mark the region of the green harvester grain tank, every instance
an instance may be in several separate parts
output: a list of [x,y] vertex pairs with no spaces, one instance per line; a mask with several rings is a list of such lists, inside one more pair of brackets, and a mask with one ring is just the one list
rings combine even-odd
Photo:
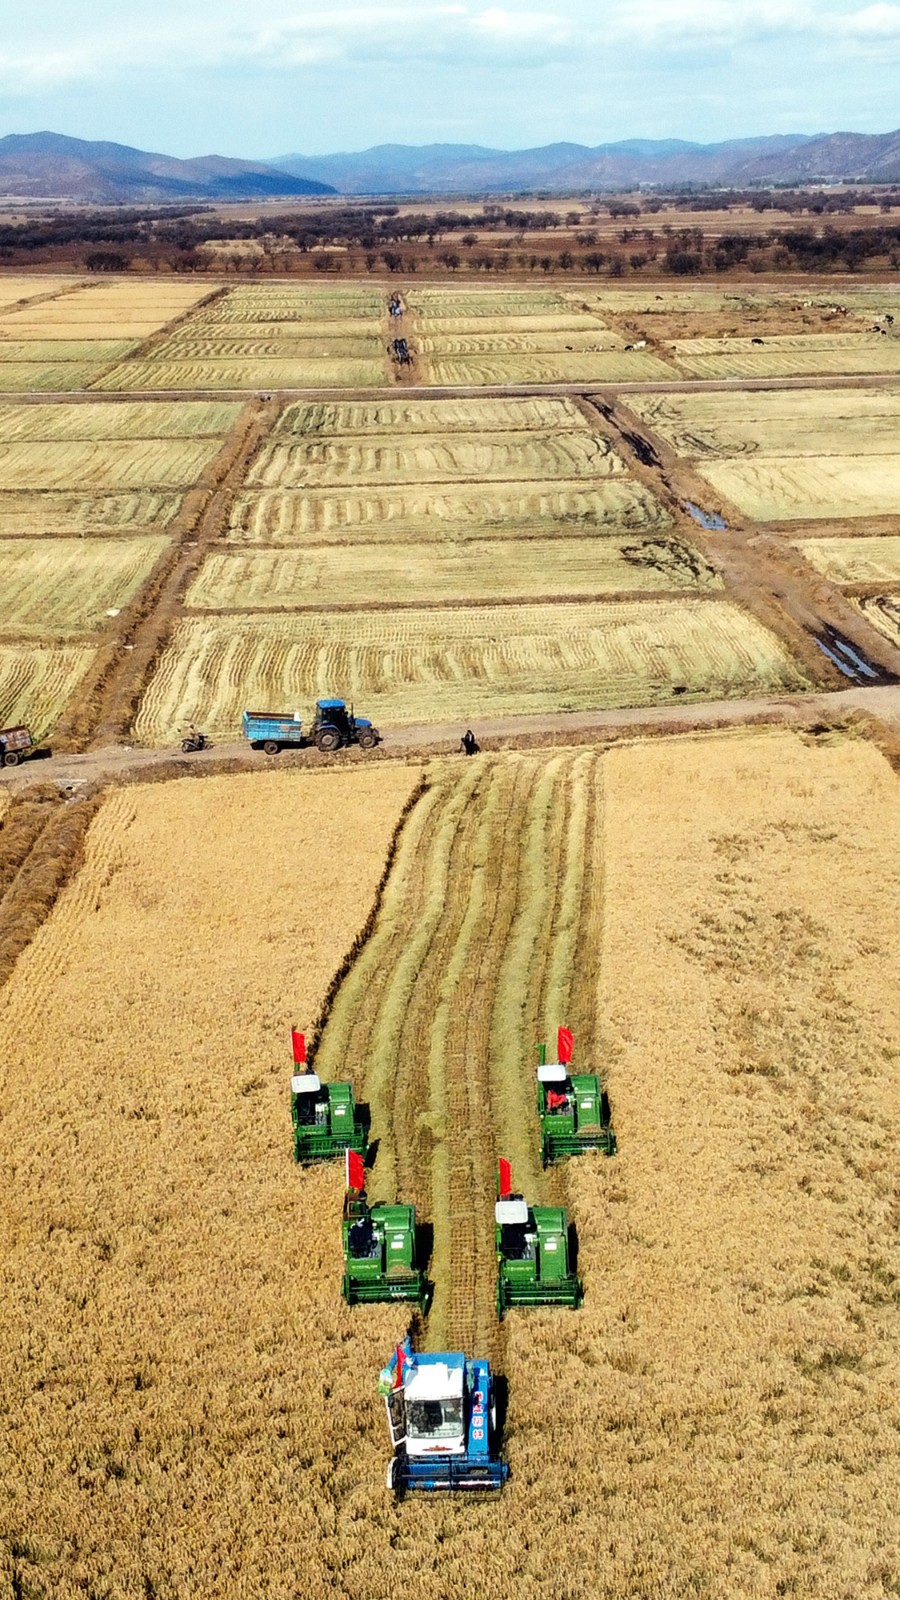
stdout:
[[531,1207],[521,1195],[511,1193],[508,1162],[501,1162],[500,1194],[495,1206],[495,1238],[497,1261],[497,1281],[496,1300],[498,1317],[502,1319],[506,1309],[518,1307],[561,1305],[576,1309],[582,1304],[583,1286],[573,1267],[566,1209],[559,1207]]

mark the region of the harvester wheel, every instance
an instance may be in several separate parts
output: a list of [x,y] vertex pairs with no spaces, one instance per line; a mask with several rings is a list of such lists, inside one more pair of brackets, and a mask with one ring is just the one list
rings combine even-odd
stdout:
[[328,727],[320,730],[316,735],[316,746],[322,752],[334,752],[341,746],[341,736],[337,729]]
[[3,762],[4,766],[13,767],[19,763],[19,756],[17,751],[9,750],[4,753]]
[[277,741],[269,740],[264,742],[263,747],[264,752],[268,755],[276,755],[279,753],[280,747]]
[[377,743],[377,736],[374,730],[367,729],[360,732],[358,736],[358,743],[361,749],[367,750],[375,747]]

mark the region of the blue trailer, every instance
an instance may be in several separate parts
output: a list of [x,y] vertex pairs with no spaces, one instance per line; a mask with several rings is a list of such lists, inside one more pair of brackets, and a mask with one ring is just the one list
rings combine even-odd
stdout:
[[399,1497],[410,1491],[480,1493],[501,1491],[510,1471],[498,1449],[496,1408],[490,1366],[486,1359],[469,1360],[460,1352],[414,1354],[407,1337],[379,1376],[379,1391],[385,1399],[394,1454],[388,1466],[387,1483]]
[[284,747],[304,747],[315,745],[320,751],[329,752],[354,743],[365,749],[373,748],[378,742],[380,735],[369,719],[355,716],[342,699],[328,698],[317,701],[315,715],[307,733],[303,732],[303,723],[299,714],[244,711],[242,719],[243,736],[256,748],[262,748],[267,754],[275,755]]

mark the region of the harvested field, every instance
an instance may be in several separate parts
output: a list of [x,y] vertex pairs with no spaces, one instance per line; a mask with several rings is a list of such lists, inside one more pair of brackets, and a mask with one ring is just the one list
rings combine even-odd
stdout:
[[344,361],[381,361],[383,342],[378,335],[346,337],[321,336],[304,338],[284,337],[279,333],[268,337],[232,337],[220,338],[198,335],[195,329],[184,326],[153,351],[153,360],[169,363],[201,362],[210,359],[230,361],[265,359],[302,363],[308,360],[330,359]]
[[343,1550],[384,1506],[382,1416],[372,1377],[405,1326],[404,1313],[385,1306],[352,1313],[340,1299],[340,1165],[299,1172],[291,1162],[288,1029],[314,1018],[336,968],[370,911],[395,826],[417,780],[416,769],[380,763],[364,772],[268,773],[129,789],[109,797],[89,830],[84,865],[19,963],[0,1001],[0,1159],[17,1177],[0,1222],[6,1289],[2,1304],[3,1396],[4,1570],[10,1587],[56,1597],[106,1588],[124,1600],[198,1592],[223,1600],[248,1587],[277,1600],[292,1600],[318,1573],[347,1571]]
[[377,435],[394,432],[408,433],[537,430],[552,428],[567,432],[578,428],[587,429],[589,424],[583,412],[568,398],[544,397],[517,398],[407,399],[392,397],[381,401],[357,402],[305,402],[288,405],[279,416],[273,433],[293,435]]
[[703,461],[697,463],[697,470],[719,494],[732,501],[745,515],[759,521],[789,521],[827,518],[831,519],[896,514],[900,499],[900,454],[865,457],[843,455]]
[[240,403],[215,401],[185,402],[84,402],[76,404],[20,405],[0,406],[0,441],[114,440],[140,438],[188,438],[223,435],[233,426],[240,412]]
[[789,456],[896,454],[900,421],[900,388],[801,390],[700,394],[629,395],[627,404],[681,455],[725,457],[759,454],[768,458]]
[[386,297],[376,290],[370,290],[348,284],[344,289],[311,289],[299,285],[295,288],[283,285],[259,285],[233,289],[201,312],[204,320],[228,322],[267,322],[367,320],[380,320],[384,312]]
[[190,706],[192,718],[215,737],[233,736],[248,704],[295,706],[328,691],[343,695],[377,723],[393,724],[526,713],[701,700],[807,688],[810,682],[777,639],[748,614],[725,600],[675,600],[517,605],[280,616],[190,618],[178,623],[147,687],[135,723],[135,736],[146,745],[165,742]]
[[856,605],[870,623],[877,628],[894,644],[900,647],[900,592],[875,597],[855,599],[852,603]]
[[666,530],[672,522],[663,505],[642,485],[621,475],[592,484],[559,482],[539,484],[443,484],[429,492],[409,488],[242,493],[234,499],[227,538],[234,542],[289,544],[299,542],[458,539],[478,537],[540,537],[581,532],[585,535]]
[[232,361],[206,358],[201,361],[157,361],[151,358],[140,358],[116,367],[93,386],[96,390],[124,392],[135,390],[143,391],[245,389],[267,390],[284,388],[349,387],[383,386],[387,378],[386,356],[376,361],[315,360],[310,358],[297,361],[253,359]]
[[83,363],[87,361],[108,362],[123,358],[135,347],[134,341],[120,339],[86,340],[80,338],[50,341],[36,339],[22,340],[0,339],[0,383],[7,364]]
[[717,352],[693,353],[684,345],[707,345],[710,341],[680,341],[672,345],[672,353],[681,369],[692,376],[708,378],[802,376],[900,372],[900,339],[846,333],[829,336],[767,337],[763,348],[747,348],[749,340],[728,339],[726,349],[719,345]]
[[900,537],[896,536],[813,539],[798,541],[795,547],[813,567],[837,584],[878,583],[889,585],[900,585]]
[[553,318],[567,313],[570,309],[563,297],[555,291],[535,289],[461,290],[435,288],[410,290],[405,296],[410,309],[430,325],[435,320],[457,319],[466,321],[487,319],[523,318],[529,320],[545,316]]
[[221,442],[216,438],[126,439],[114,440],[65,441],[61,442],[24,440],[0,444],[0,491],[78,490],[93,487],[107,491],[156,487],[190,488],[197,483],[218,452]]
[[607,441],[585,428],[568,433],[556,432],[442,434],[389,438],[318,437],[291,444],[277,439],[264,444],[245,477],[246,488],[296,488],[308,486],[436,483],[451,479],[502,480],[601,478],[627,474],[625,464]]
[[0,362],[0,393],[28,393],[32,392],[59,393],[84,389],[104,372],[110,363],[106,360],[86,360],[58,363],[46,362]]
[[0,644],[0,725],[9,726],[21,722],[28,725],[36,739],[41,739],[48,733],[71,698],[93,655],[93,646],[89,644],[17,645]]
[[523,355],[532,352],[601,352],[624,349],[625,341],[621,336],[597,324],[585,328],[586,319],[582,319],[577,330],[556,328],[543,331],[468,331],[456,333],[441,332],[435,335],[425,335],[418,340],[418,347],[424,354],[445,357],[463,354],[502,354]]
[[17,275],[2,274],[0,278],[0,315],[5,317],[7,310],[17,308],[24,302],[63,291],[73,287],[83,281],[77,277],[64,275],[56,276],[27,274]]
[[185,599],[191,608],[240,611],[433,602],[604,595],[626,592],[721,588],[721,581],[695,549],[674,538],[636,542],[629,538],[499,540],[419,544],[408,542],[306,547],[297,551],[273,550],[208,554]]
[[611,351],[599,354],[564,352],[515,356],[460,357],[433,355],[428,358],[429,382],[440,385],[500,385],[539,382],[565,382],[604,383],[642,381],[678,377],[677,370],[651,353],[643,351]]
[[82,536],[88,533],[108,535],[131,534],[143,530],[162,531],[171,528],[182,506],[183,498],[179,493],[144,491],[109,495],[98,491],[87,494],[29,493],[0,493],[0,538],[28,536]]
[[0,545],[0,592],[3,596],[0,634],[4,639],[63,638],[96,631],[105,623],[107,609],[124,607],[140,589],[167,544],[166,538],[100,539],[44,539],[4,539]]

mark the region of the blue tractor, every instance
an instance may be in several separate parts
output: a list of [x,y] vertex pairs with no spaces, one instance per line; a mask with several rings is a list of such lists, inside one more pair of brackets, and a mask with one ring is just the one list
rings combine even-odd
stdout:
[[261,748],[269,755],[277,754],[284,746],[307,747],[313,743],[320,751],[331,752],[349,744],[358,744],[361,749],[372,749],[379,741],[380,735],[369,719],[356,716],[342,699],[328,698],[317,701],[315,717],[305,733],[300,714],[244,711],[242,719],[242,733],[254,748]]
[[400,1497],[411,1491],[438,1492],[500,1492],[510,1471],[499,1452],[495,1396],[489,1362],[483,1359],[468,1360],[463,1353],[413,1354],[408,1337],[379,1376],[379,1390],[385,1400],[394,1454],[388,1467],[387,1484]]

